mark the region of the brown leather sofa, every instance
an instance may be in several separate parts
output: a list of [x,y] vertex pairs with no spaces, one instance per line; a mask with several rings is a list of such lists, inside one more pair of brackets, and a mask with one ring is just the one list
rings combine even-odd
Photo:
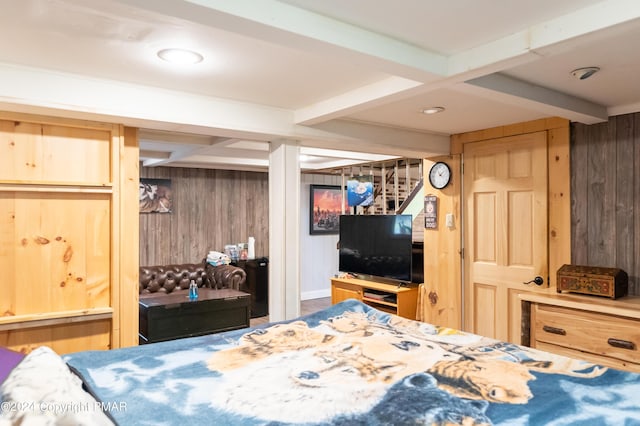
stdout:
[[204,261],[200,263],[150,266],[140,266],[139,271],[139,293],[141,297],[152,294],[164,293],[169,294],[176,291],[188,291],[190,281],[194,280],[199,288],[203,287],[214,288],[228,288],[246,292],[246,272],[241,268],[230,265],[213,266]]

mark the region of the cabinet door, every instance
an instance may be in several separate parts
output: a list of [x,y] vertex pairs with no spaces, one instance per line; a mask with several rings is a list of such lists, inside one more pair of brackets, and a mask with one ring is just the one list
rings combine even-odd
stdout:
[[397,298],[397,315],[410,319],[415,320],[417,316],[417,303],[418,293],[417,288],[412,288],[411,291],[402,292],[398,293]]
[[362,291],[360,286],[351,284],[336,282],[332,282],[332,304],[335,304],[350,298],[356,299],[362,301]]

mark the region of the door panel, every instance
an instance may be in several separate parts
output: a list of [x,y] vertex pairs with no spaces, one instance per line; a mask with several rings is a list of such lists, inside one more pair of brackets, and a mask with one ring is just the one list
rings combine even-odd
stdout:
[[475,322],[478,326],[474,333],[486,336],[492,336],[496,334],[496,299],[497,295],[495,286],[484,285],[480,283],[475,283],[474,287],[475,299],[478,306],[482,306],[482,309],[475,310]]
[[465,144],[464,153],[465,248],[465,329],[487,336],[516,343],[520,342],[520,305],[518,293],[540,290],[535,285],[522,284],[539,275],[545,279],[544,288],[548,285],[547,205],[547,142],[546,131],[523,135]]
[[532,237],[531,232],[533,228],[533,197],[531,192],[516,191],[507,193],[508,199],[508,236],[509,240],[508,249],[508,258],[507,260],[509,265],[531,265],[534,261],[533,256]]
[[475,199],[474,208],[474,212],[477,222],[483,224],[483,226],[475,227],[474,231],[475,233],[475,248],[474,252],[476,261],[490,262],[495,264],[496,260],[496,197],[495,193],[481,193],[473,195]]

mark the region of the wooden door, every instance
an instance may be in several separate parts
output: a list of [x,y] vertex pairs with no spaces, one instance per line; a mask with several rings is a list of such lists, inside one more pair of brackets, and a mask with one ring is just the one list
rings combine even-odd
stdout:
[[[534,133],[465,144],[463,154],[464,164],[463,193],[465,218],[464,245],[465,249],[464,264],[465,329],[486,336],[520,344],[520,330],[521,312],[518,294],[548,287],[547,200],[547,137],[545,131]],[[544,285],[524,284],[538,276],[544,279]]]

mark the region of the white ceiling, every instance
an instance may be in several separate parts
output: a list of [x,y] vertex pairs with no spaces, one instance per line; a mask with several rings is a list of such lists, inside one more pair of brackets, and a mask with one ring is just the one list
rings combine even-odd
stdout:
[[[298,140],[305,158],[301,164],[303,170],[324,169],[397,157],[417,158],[448,153],[448,135],[556,115],[584,123],[599,123],[611,115],[640,111],[640,52],[640,3],[636,0],[483,0],[163,0],[0,0],[0,105],[2,109],[109,121],[140,127],[141,157],[146,165],[263,170],[268,166],[268,140]],[[189,67],[172,66],[156,57],[158,49],[181,46],[202,53],[205,61]],[[587,80],[577,81],[569,72],[583,66],[598,66],[602,70]],[[428,116],[419,112],[427,106],[445,106],[446,111]]]

